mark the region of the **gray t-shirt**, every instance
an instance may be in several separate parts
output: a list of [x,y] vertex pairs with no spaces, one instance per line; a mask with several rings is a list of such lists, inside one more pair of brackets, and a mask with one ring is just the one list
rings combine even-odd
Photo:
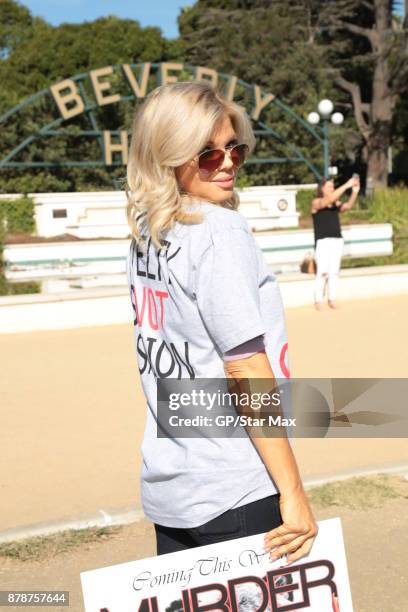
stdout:
[[147,402],[147,419],[142,446],[142,504],[147,518],[160,525],[181,528],[196,527],[231,509],[278,492],[249,436],[238,438],[157,438],[157,378],[225,378],[223,353],[248,340],[264,333],[265,349],[276,379],[288,377],[287,342],[283,306],[277,281],[269,269],[245,219],[240,213],[214,204],[201,202],[192,206],[204,213],[203,223],[191,225],[177,223],[166,235],[167,250],[158,251],[150,240],[145,252],[132,241],[127,260],[127,273],[133,311],[136,352],[141,379]]

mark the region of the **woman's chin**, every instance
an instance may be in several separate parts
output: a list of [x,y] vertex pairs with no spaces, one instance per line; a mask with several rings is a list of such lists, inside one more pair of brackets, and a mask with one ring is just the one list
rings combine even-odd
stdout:
[[211,196],[211,200],[218,203],[221,203],[229,199],[233,196],[234,192],[233,187],[228,189],[219,187],[218,186],[213,190],[212,191]]
[[216,186],[214,188],[206,190],[196,190],[198,191],[190,190],[188,193],[191,198],[197,197],[198,199],[207,201],[218,204],[221,204],[225,201],[233,197],[234,193],[233,188],[227,189]]

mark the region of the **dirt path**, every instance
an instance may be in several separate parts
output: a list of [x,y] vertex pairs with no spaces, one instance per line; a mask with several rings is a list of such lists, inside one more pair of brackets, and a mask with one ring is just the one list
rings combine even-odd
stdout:
[[[401,495],[396,498],[381,495],[378,486],[367,490],[369,501],[366,508],[353,487],[343,482],[331,502],[338,503],[346,501],[346,506],[330,506],[318,500],[323,496],[318,494],[314,504],[315,513],[319,520],[339,516],[342,520],[354,608],[354,612],[404,612],[408,599],[408,582],[407,578],[408,556],[407,538],[408,524],[408,483],[403,484],[400,490]],[[68,553],[64,553],[53,557],[45,556],[39,561],[23,561],[0,558],[0,579],[1,589],[29,589],[70,590],[70,608],[60,608],[61,612],[68,610],[80,612],[84,609],[79,574],[84,571],[155,555],[155,546],[153,529],[145,520],[135,524],[121,528],[117,533],[106,540],[85,544]],[[12,608],[23,612],[25,608]],[[347,505],[358,506],[351,510]],[[322,499],[327,499],[327,489]],[[383,484],[377,479],[376,485]]]
[[[0,477],[0,530],[52,520],[76,517],[103,509],[121,508],[138,505],[139,447],[144,425],[144,403],[138,379],[131,328],[126,325],[75,330],[3,335],[0,346],[0,386],[2,437]],[[408,373],[408,327],[406,323],[408,295],[345,303],[339,311],[315,312],[311,307],[287,310],[292,376],[349,377],[406,377]],[[408,462],[407,440],[391,440],[297,440],[295,447],[302,473],[306,476],[377,465]]]

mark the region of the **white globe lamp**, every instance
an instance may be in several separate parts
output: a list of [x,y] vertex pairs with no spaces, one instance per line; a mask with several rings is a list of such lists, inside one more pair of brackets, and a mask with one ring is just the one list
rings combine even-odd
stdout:
[[332,116],[331,119],[332,123],[336,125],[340,125],[343,123],[344,119],[344,118],[343,114],[339,112],[335,112]]
[[331,100],[327,99],[324,99],[319,102],[318,106],[318,110],[321,116],[325,118],[328,118],[331,114],[333,112],[334,106]]
[[319,123],[320,119],[320,117],[318,113],[316,112],[312,112],[308,114],[307,119],[308,122],[313,125],[317,125]]

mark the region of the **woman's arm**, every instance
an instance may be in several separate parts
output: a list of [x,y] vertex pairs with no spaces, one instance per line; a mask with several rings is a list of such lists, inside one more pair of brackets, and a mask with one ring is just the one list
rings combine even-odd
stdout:
[[342,203],[339,207],[339,211],[342,212],[349,210],[352,208],[358,196],[360,188],[359,186],[355,186],[352,188],[352,192],[350,197],[348,201],[344,203]]
[[351,188],[355,185],[355,179],[351,177],[351,179],[332,192],[331,194],[323,197],[318,198],[314,198],[312,202],[312,212],[316,212],[319,210],[330,206],[344,194],[344,192]]
[[[266,437],[258,435],[257,430],[248,428],[248,432],[254,445],[262,459],[267,470],[279,489],[280,495],[280,506],[283,524],[279,527],[268,532],[265,539],[265,546],[268,550],[275,549],[272,554],[274,559],[288,553],[288,562],[294,561],[309,553],[317,533],[317,525],[304,490],[295,458],[287,437],[279,434],[279,437]],[[259,352],[248,358],[232,361],[226,361],[224,365],[227,378],[233,378],[238,382],[243,379],[249,379],[251,392],[257,392],[256,387],[264,387],[260,392],[265,392],[265,384],[261,385],[257,379],[270,379],[271,392],[277,385],[266,353]]]

